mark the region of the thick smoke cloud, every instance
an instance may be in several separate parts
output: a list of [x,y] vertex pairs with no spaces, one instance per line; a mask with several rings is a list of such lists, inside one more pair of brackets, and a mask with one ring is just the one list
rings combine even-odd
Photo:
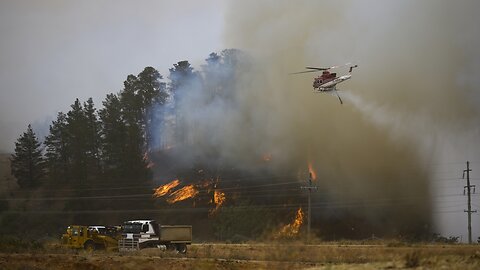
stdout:
[[[359,215],[379,224],[391,226],[392,230],[434,230],[458,235],[464,232],[449,225],[454,219],[442,212],[450,206],[440,202],[445,194],[453,191],[439,185],[439,166],[444,171],[461,170],[465,159],[480,160],[478,148],[474,143],[479,137],[478,83],[480,62],[477,51],[480,39],[475,27],[478,23],[475,13],[480,4],[473,1],[452,2],[442,1],[294,1],[237,1],[231,3],[226,18],[228,25],[225,36],[227,46],[239,48],[250,54],[251,61],[246,69],[237,74],[238,81],[231,82],[232,99],[218,99],[211,103],[200,102],[202,94],[193,90],[188,94],[188,105],[182,108],[189,134],[194,134],[195,156],[217,151],[225,160],[250,167],[265,153],[272,155],[272,170],[305,170],[308,161],[312,162],[319,176],[317,184],[326,190],[316,196],[328,197],[331,202],[352,202]],[[334,96],[311,93],[312,75],[291,76],[287,75],[308,65],[325,66],[340,64],[353,61],[361,66],[354,73],[353,79],[339,86],[346,103],[342,107]],[[459,164],[460,168],[449,166],[447,164]]]
[[[253,53],[263,64],[259,85],[266,103],[274,106],[284,129],[285,145],[294,145],[299,157],[310,149],[326,183],[331,189],[351,190],[355,197],[370,198],[386,193],[393,198],[404,199],[417,205],[417,215],[424,217],[433,212],[438,228],[445,233],[460,235],[464,232],[458,225],[458,220],[465,220],[462,209],[448,208],[443,195],[455,192],[439,184],[442,179],[464,169],[460,163],[468,159],[480,161],[480,149],[475,143],[480,135],[478,106],[480,102],[478,91],[480,33],[474,29],[480,23],[476,12],[480,6],[474,1],[449,2],[445,1],[341,1],[314,1],[292,2],[284,1],[246,2],[232,4],[228,18],[234,20],[227,32],[228,45],[241,47]],[[352,80],[341,86],[347,105],[338,106],[334,97],[315,96],[307,91],[310,78],[288,77],[286,73],[307,65],[333,65],[353,61],[360,65]],[[444,214],[445,210],[459,210],[460,216]],[[429,201],[434,203],[433,211],[428,211]]]

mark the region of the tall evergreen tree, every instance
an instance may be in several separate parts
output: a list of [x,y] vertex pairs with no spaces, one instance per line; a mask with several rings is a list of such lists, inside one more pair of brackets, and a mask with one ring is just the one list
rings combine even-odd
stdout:
[[104,108],[99,111],[99,115],[101,126],[101,149],[105,170],[107,174],[113,177],[132,178],[145,178],[150,174],[145,156],[149,149],[148,145],[151,135],[148,128],[152,121],[151,107],[155,104],[164,104],[168,96],[165,83],[161,81],[163,78],[158,71],[151,67],[146,67],[138,76],[132,75],[128,75],[124,83],[124,88],[118,95],[112,94],[108,95],[103,103]]
[[78,98],[77,98],[71,106],[71,110],[67,114],[66,123],[67,121],[67,127],[66,129],[68,137],[68,150],[71,155],[70,164],[71,162],[71,178],[78,184],[84,184],[88,177],[87,164],[87,126],[87,119],[81,103]]
[[216,53],[212,52],[206,60],[207,64],[202,66],[202,70],[204,71],[205,77],[204,84],[204,88],[206,96],[205,98],[207,103],[212,101],[222,90],[222,82],[224,71],[221,67],[222,57]]
[[145,124],[143,109],[143,101],[138,87],[139,85],[137,76],[129,75],[124,83],[124,88],[120,95],[120,100],[122,108],[122,117],[125,123],[126,139],[126,143],[124,146],[126,154],[124,156],[127,172],[126,177],[145,177],[147,174],[147,163],[144,157],[147,149],[144,131],[144,122]]
[[173,65],[174,67],[169,69],[170,74],[169,77],[171,81],[169,85],[170,91],[174,94],[174,98],[177,98],[178,91],[182,90],[189,87],[189,86],[198,75],[188,61],[184,60],[186,61],[181,61]]
[[99,115],[101,126],[101,151],[104,170],[108,176],[115,178],[124,175],[126,167],[125,156],[126,155],[125,146],[127,143],[127,138],[126,125],[122,115],[122,105],[118,96],[114,94],[108,94],[103,104],[104,108],[99,111]]
[[45,163],[42,155],[41,144],[37,139],[30,125],[28,125],[27,131],[20,136],[15,144],[15,153],[11,157],[11,169],[12,173],[17,179],[18,183],[21,188],[30,188],[39,186],[41,181],[45,174]]
[[94,106],[93,100],[94,99],[90,98],[84,103],[83,108],[86,122],[85,129],[85,147],[86,159],[87,173],[89,178],[97,177],[100,173],[100,123],[97,117],[96,109]]
[[63,112],[59,112],[57,116],[57,120],[52,122],[50,126],[50,131],[49,135],[45,138],[46,151],[46,155],[45,153],[47,163],[48,173],[50,180],[57,183],[61,181],[66,183],[69,179],[70,171],[70,155],[68,145],[69,143],[67,131],[67,116]]
[[142,128],[145,135],[145,141],[149,150],[148,144],[152,141],[151,127],[155,118],[155,110],[153,110],[153,106],[161,106],[165,104],[168,97],[168,94],[166,90],[166,84],[160,80],[164,79],[161,74],[156,70],[152,67],[146,67],[138,76],[138,93],[141,98],[142,102],[142,114],[144,121],[142,124]]
[[186,106],[183,102],[186,93],[195,89],[196,90],[201,87],[201,78],[197,72],[195,72],[193,68],[188,61],[181,61],[174,65],[174,67],[169,69],[170,73],[169,78],[170,79],[169,90],[173,95],[173,98],[175,106],[175,138],[178,143],[183,144],[187,143],[188,134],[186,134],[186,124],[184,119],[184,115],[182,115],[182,108]]

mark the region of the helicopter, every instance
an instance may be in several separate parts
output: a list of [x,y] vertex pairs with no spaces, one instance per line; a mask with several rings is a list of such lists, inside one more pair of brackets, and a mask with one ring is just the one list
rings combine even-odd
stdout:
[[[341,104],[343,104],[342,100],[338,94],[336,86],[340,83],[344,82],[352,77],[352,70],[358,67],[358,65],[352,65],[350,63],[338,66],[334,66],[326,68],[320,67],[305,67],[309,70],[299,72],[291,73],[292,74],[296,74],[316,72],[322,71],[322,74],[314,79],[313,84],[314,92],[323,92],[334,91],[338,98]],[[330,72],[330,70],[344,66],[350,65],[349,72],[347,75],[337,76],[337,73]]]

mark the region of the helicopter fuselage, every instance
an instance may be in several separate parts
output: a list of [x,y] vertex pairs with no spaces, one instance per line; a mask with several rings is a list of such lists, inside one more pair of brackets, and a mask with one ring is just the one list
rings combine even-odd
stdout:
[[323,91],[329,91],[336,90],[336,85],[347,80],[351,78],[352,75],[350,74],[337,77],[335,73],[330,73],[331,75],[335,75],[333,78],[331,76],[327,77],[323,74],[315,79],[313,83],[313,86],[314,90]]

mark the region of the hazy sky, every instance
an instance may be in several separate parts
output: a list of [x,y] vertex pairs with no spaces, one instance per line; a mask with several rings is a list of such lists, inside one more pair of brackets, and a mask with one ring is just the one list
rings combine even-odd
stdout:
[[66,1],[60,0],[28,1],[7,0],[0,2],[0,151],[12,151],[15,139],[25,130],[28,124],[37,122],[36,126],[48,126],[50,120],[59,111],[66,112],[76,97],[85,100],[92,96],[98,107],[107,93],[117,92],[122,89],[123,82],[128,74],[138,74],[145,66],[152,66],[158,69],[165,78],[168,74],[168,68],[180,60],[189,60],[194,66],[200,64],[211,52],[222,50],[222,34],[224,23],[224,2],[220,0],[194,1],[160,1],[156,0],[132,1],[103,0],[99,1]]

